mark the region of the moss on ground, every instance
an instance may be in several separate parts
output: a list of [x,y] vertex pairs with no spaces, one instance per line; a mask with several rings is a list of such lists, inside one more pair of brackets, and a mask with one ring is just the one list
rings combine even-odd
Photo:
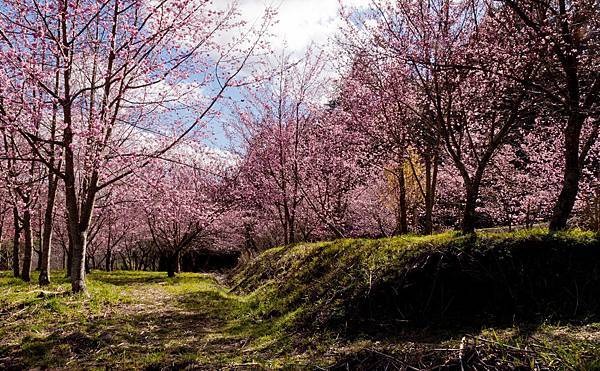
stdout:
[[[9,272],[0,272],[0,369],[43,367],[73,369],[113,368],[118,369],[238,369],[331,366],[370,369],[377,365],[388,367],[409,363],[426,369],[459,359],[458,349],[462,346],[470,352],[472,360],[530,368],[537,364],[556,369],[593,369],[600,358],[600,326],[593,317],[577,318],[577,322],[553,317],[529,322],[493,323],[433,323],[424,325],[409,318],[399,321],[397,314],[373,318],[357,327],[350,324],[358,318],[352,313],[384,313],[365,311],[364,305],[384,290],[398,290],[399,272],[426,266],[426,258],[434,254],[484,256],[490,251],[509,251],[530,246],[540,249],[540,259],[555,249],[594,249],[598,247],[598,235],[580,231],[550,235],[542,230],[523,232],[480,235],[477,239],[459,236],[451,232],[427,237],[407,236],[375,240],[349,239],[276,248],[268,251],[227,278],[214,275],[185,273],[170,279],[162,272],[93,272],[88,278],[90,296],[68,295],[69,284],[63,272],[53,272],[54,284],[44,288],[12,278]],[[515,253],[488,256],[519,256]]]

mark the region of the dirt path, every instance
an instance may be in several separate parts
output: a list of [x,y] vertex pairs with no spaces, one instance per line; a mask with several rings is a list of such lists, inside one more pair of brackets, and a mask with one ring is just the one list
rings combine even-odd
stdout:
[[[159,273],[122,273],[99,273],[90,276],[89,285],[91,297],[87,298],[74,298],[68,295],[47,295],[38,299],[40,291],[31,285],[10,286],[15,294],[4,302],[0,301],[0,356],[0,369],[19,369],[40,366],[69,369],[111,368],[122,369],[179,369],[189,366],[195,369],[214,369],[227,364],[244,363],[239,351],[239,335],[227,332],[235,328],[236,314],[243,303],[218,283],[216,278],[208,275],[186,274],[174,279],[168,279]],[[66,289],[62,283],[51,288],[58,294]],[[0,280],[0,290],[4,288]]]

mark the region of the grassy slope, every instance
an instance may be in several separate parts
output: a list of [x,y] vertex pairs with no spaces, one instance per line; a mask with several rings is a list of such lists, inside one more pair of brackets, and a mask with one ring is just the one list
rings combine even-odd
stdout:
[[[547,281],[574,278],[576,274],[587,276],[598,276],[598,272],[578,271],[586,268],[598,270],[600,266],[594,259],[600,257],[600,239],[595,233],[576,231],[551,235],[542,230],[524,232],[484,234],[475,239],[462,237],[450,232],[426,237],[407,236],[379,239],[348,239],[275,248],[267,251],[240,271],[233,279],[233,291],[260,297],[257,310],[265,315],[303,311],[308,311],[313,323],[315,319],[329,327],[337,320],[349,320],[349,310],[357,310],[366,298],[390,295],[435,302],[436,298],[428,298],[429,293],[410,292],[405,286],[414,286],[420,289],[430,289],[432,285],[465,284],[465,290],[474,291],[473,281],[481,280],[480,285],[498,282],[509,285],[516,276],[532,282],[522,282],[532,291],[524,293],[533,296],[538,293],[534,290],[553,289],[556,282],[544,282],[548,287],[537,285],[537,281]],[[424,319],[430,323],[435,312],[434,308],[404,303],[391,303],[402,306],[404,319],[414,321],[411,312],[426,312],[429,316]],[[434,275],[439,275],[441,270],[446,281],[436,283]],[[490,296],[492,287],[481,288],[486,296]],[[579,306],[586,304],[595,309],[594,304],[581,302]],[[574,277],[557,277],[564,273]],[[569,298],[559,298],[560,304]],[[453,268],[457,272],[443,272]],[[497,277],[493,275],[510,275],[507,277]],[[374,307],[382,303],[369,303]],[[513,297],[520,292],[512,292]],[[459,313],[464,315],[464,307]]]
[[[421,354],[421,365],[432,365],[457,356],[456,348],[462,343],[476,344],[475,349],[515,363],[531,361],[518,349],[534,348],[536,360],[554,367],[586,369],[592,367],[593,358],[600,359],[600,324],[592,322],[574,324],[544,323],[494,326],[436,327],[393,326],[393,331],[367,335],[360,331],[350,332],[338,322],[347,318],[354,305],[384,283],[397,278],[395,274],[426,251],[463,247],[473,243],[449,233],[428,237],[400,237],[377,240],[349,240],[299,245],[269,250],[230,279],[231,291],[212,276],[197,274],[183,274],[174,279],[167,279],[164,273],[138,272],[93,273],[89,277],[90,297],[62,295],[69,290],[67,280],[58,278],[41,298],[39,287],[10,278],[9,272],[0,273],[0,368],[43,366],[71,368],[157,368],[170,365],[179,368],[188,366],[210,369],[221,367],[252,367],[256,364],[273,367],[289,364],[332,364],[340,359],[360,361],[369,357],[361,349],[390,354],[399,359],[408,354]],[[527,239],[569,245],[592,245],[598,242],[597,235],[575,232],[548,238],[542,230],[519,234],[490,235],[474,243],[476,249]]]
[[[365,239],[349,239],[276,248],[266,252],[234,275],[232,285],[235,292],[249,294],[254,312],[261,318],[281,321],[288,333],[321,334],[323,339],[349,339],[334,345],[352,354],[358,347],[381,348],[401,359],[409,359],[427,368],[459,355],[451,351],[431,351],[436,348],[457,349],[463,337],[476,349],[487,348],[486,353],[510,359],[510,347],[514,347],[514,364],[527,363],[532,360],[517,349],[536,347],[536,360],[555,367],[589,369],[600,356],[600,327],[597,323],[600,283],[600,238],[594,233],[578,231],[548,235],[544,229],[511,233],[483,233],[475,240],[449,232],[428,237],[406,236],[373,240]],[[482,336],[493,339],[493,344],[475,337]],[[423,355],[429,357],[430,361],[422,361]]]

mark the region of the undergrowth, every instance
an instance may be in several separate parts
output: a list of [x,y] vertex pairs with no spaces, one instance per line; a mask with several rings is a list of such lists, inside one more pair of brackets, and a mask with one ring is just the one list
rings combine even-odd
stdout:
[[600,241],[596,234],[577,230],[554,234],[541,230],[523,232],[484,234],[477,236],[460,236],[452,232],[425,237],[403,236],[373,240],[365,239],[348,239],[275,248],[267,251],[238,271],[232,278],[233,291],[251,294],[257,312],[269,316],[294,312],[308,317],[301,326],[329,327],[340,325],[358,331],[364,331],[359,322],[372,319],[381,324],[382,320],[397,321],[399,325],[457,322],[489,323],[490,316],[500,321],[513,320],[583,319],[598,312],[600,301]]

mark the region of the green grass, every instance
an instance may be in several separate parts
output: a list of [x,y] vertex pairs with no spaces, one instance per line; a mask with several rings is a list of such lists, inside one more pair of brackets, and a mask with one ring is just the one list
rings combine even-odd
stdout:
[[[220,367],[259,363],[270,367],[308,361],[307,354],[288,355],[289,347],[278,348],[272,345],[286,343],[288,334],[282,333],[281,320],[265,321],[252,314],[250,296],[232,294],[211,275],[184,273],[169,279],[164,272],[94,272],[87,277],[89,295],[68,295],[70,286],[62,271],[52,272],[53,285],[40,289],[35,283],[26,283],[11,277],[11,272],[0,272],[0,368],[64,367],[89,369],[109,367],[123,369],[171,366],[184,367],[190,364]],[[35,273],[32,282],[36,282],[37,277]]]
[[[382,332],[379,336],[360,331],[350,334],[336,321],[347,320],[356,303],[370,296],[375,289],[395,280],[398,272],[427,252],[485,251],[496,248],[517,249],[524,243],[538,243],[577,248],[598,243],[598,236],[592,233],[579,231],[549,235],[543,230],[508,233],[482,233],[475,239],[450,232],[427,237],[405,236],[374,240],[350,239],[281,247],[269,250],[228,278],[213,275],[185,273],[169,279],[164,272],[94,272],[88,276],[89,295],[70,295],[68,281],[60,271],[52,272],[53,285],[44,288],[12,278],[10,272],[0,272],[0,367],[20,369],[38,367],[81,369],[135,369],[190,366],[210,369],[246,367],[325,366],[347,358],[355,359],[363,348],[403,358],[417,354],[426,354],[432,365],[442,357],[457,356],[450,352],[434,352],[433,349],[456,349],[465,337],[480,350],[513,365],[525,364],[531,360],[515,350],[534,349],[536,360],[554,368],[577,370],[599,368],[595,360],[600,358],[600,324],[591,321],[575,323],[549,321],[480,326],[395,326],[393,332]],[[379,317],[377,326],[385,325]],[[31,282],[38,282],[35,273]]]
[[[600,240],[596,233],[577,230],[552,234],[542,229],[501,233],[480,233],[477,237],[460,235],[450,232],[429,236],[403,236],[379,239],[346,239],[316,243],[298,244],[288,247],[280,247],[269,250],[239,271],[232,279],[232,286],[237,293],[249,293],[256,298],[256,311],[266,316],[270,313],[305,312],[308,321],[315,323],[321,320],[328,322],[347,319],[344,311],[356,309],[344,307],[350,301],[359,301],[373,294],[374,289],[397,285],[400,279],[399,272],[411,271],[411,266],[423,266],[433,254],[440,254],[446,257],[468,256],[472,264],[465,269],[474,269],[473,265],[481,265],[478,261],[492,252],[499,265],[506,264],[510,269],[514,268],[511,264],[526,264],[525,268],[540,268],[514,260],[529,247],[539,246],[539,260],[549,259],[549,253],[558,249],[578,251],[600,249]],[[559,266],[568,262],[558,261]],[[559,252],[558,259],[564,257]],[[501,270],[500,274],[507,273]]]

